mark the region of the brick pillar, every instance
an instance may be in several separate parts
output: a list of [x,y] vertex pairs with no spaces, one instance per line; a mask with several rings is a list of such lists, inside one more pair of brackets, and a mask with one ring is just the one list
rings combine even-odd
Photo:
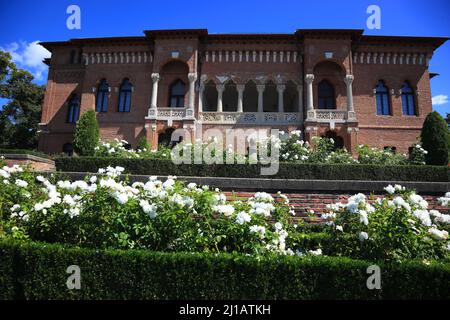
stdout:
[[157,150],[158,144],[158,137],[157,130],[156,132],[157,127],[156,123],[148,123],[145,125],[146,133],[146,138],[147,142],[151,145],[151,150]]

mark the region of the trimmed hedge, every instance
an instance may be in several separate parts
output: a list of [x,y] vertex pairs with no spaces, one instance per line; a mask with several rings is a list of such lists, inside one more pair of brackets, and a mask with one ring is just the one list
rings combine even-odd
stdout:
[[121,166],[125,168],[127,173],[133,174],[150,175],[202,176],[217,177],[257,178],[300,179],[338,180],[405,181],[419,181],[450,182],[450,168],[443,166],[409,166],[359,165],[331,164],[304,164],[280,163],[278,174],[270,176],[261,176],[261,165],[241,165],[237,164],[231,165],[222,164],[208,165],[204,164],[178,165],[169,160],[127,159],[108,157],[101,158],[95,157],[77,157],[71,158],[62,157],[54,159],[57,170],[69,172],[97,172],[99,168],[104,168],[108,166]]
[[50,159],[52,158],[48,155],[44,153],[32,150],[22,149],[16,149],[0,148],[0,155],[3,154],[26,154],[35,156],[48,159]]
[[[425,298],[444,299],[450,298],[450,264],[433,262],[429,265],[413,261],[400,264],[380,265],[382,290],[368,290],[366,286],[367,277],[366,268],[373,263],[364,261],[338,257],[266,257],[258,259],[247,256],[224,254],[159,253],[146,251],[94,250],[77,248],[51,244],[12,241],[3,239],[0,244],[0,299],[15,299],[19,298],[32,299],[382,299],[421,299]],[[68,276],[66,270],[69,265],[78,265],[81,270],[81,290],[67,290],[66,283]]]

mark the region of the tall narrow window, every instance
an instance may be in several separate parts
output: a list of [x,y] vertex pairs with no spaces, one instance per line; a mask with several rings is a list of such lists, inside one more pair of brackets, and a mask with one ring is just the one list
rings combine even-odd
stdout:
[[404,82],[402,88],[401,87],[402,105],[402,110],[404,115],[414,115],[416,114],[414,97],[414,92],[408,82]]
[[131,82],[130,84],[129,79],[124,79],[120,87],[119,98],[119,102],[118,111],[121,112],[130,112],[131,105],[132,87]]
[[170,87],[169,107],[184,107],[185,83],[179,79],[178,78]]
[[107,112],[108,102],[109,86],[105,79],[102,79],[100,83],[97,90],[96,103],[96,112]]
[[70,123],[76,123],[79,117],[79,113],[80,109],[78,96],[75,94],[70,98],[69,103],[69,105],[67,122]]
[[388,89],[385,85],[383,81],[380,80],[377,85],[375,89],[376,99],[377,115],[390,115],[389,93]]
[[334,89],[332,85],[326,80],[322,80],[318,85],[318,95],[319,109],[334,109],[336,108],[335,103],[335,98]]

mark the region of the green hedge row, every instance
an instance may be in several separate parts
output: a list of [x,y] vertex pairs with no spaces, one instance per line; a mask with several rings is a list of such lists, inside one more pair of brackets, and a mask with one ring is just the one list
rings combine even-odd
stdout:
[[[338,257],[313,257],[309,258],[289,257],[266,257],[258,259],[247,256],[220,254],[159,253],[146,251],[94,250],[67,247],[60,245],[0,240],[0,299],[219,299],[412,299],[432,298],[439,299],[450,298],[450,268],[448,264],[434,262],[428,265],[418,262],[409,262],[392,265],[377,264],[381,267],[381,290],[369,290],[366,285],[369,262]],[[81,290],[68,290],[66,284],[68,276],[66,270],[69,265],[78,265],[81,270]]]
[[43,158],[49,159],[52,158],[48,155],[44,153],[32,150],[22,149],[16,149],[0,148],[0,155],[3,154],[25,154],[32,155]]
[[265,177],[269,178],[292,179],[348,180],[367,180],[378,181],[382,180],[393,181],[423,181],[446,182],[450,181],[450,168],[443,166],[400,166],[366,165],[324,164],[303,164],[281,163],[277,174],[270,176],[261,176],[261,165],[228,165],[224,164],[220,165],[193,164],[189,165],[177,165],[168,160],[122,159],[118,158],[78,157],[70,158],[63,157],[54,159],[57,170],[77,172],[96,172],[100,168],[110,166],[123,166],[129,174],[156,175],[197,176],[222,177],[257,178]]

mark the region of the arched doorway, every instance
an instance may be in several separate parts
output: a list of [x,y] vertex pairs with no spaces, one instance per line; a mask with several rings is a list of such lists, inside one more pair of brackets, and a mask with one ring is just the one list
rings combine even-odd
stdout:
[[340,136],[334,131],[329,130],[323,135],[322,136],[322,137],[330,139],[333,139],[334,145],[334,150],[341,149],[345,148],[344,147],[344,139]]
[[164,108],[171,107],[183,107],[187,105],[188,101],[188,93],[187,95],[189,79],[188,81],[189,66],[185,62],[178,60],[173,60],[166,63],[161,69],[160,75],[161,77],[158,87],[158,105]]
[[74,148],[72,143],[66,143],[64,144],[62,149],[65,154],[70,157],[73,156]]
[[183,137],[180,137],[178,141],[172,141],[172,135],[175,130],[175,128],[171,127],[168,128],[158,134],[158,145],[161,145],[167,147],[172,148],[177,144],[183,141]]
[[318,109],[338,109],[341,107],[346,105],[346,87],[344,82],[344,78],[346,73],[345,69],[337,63],[332,61],[322,61],[315,65],[313,72],[315,77],[314,96],[314,106]]

